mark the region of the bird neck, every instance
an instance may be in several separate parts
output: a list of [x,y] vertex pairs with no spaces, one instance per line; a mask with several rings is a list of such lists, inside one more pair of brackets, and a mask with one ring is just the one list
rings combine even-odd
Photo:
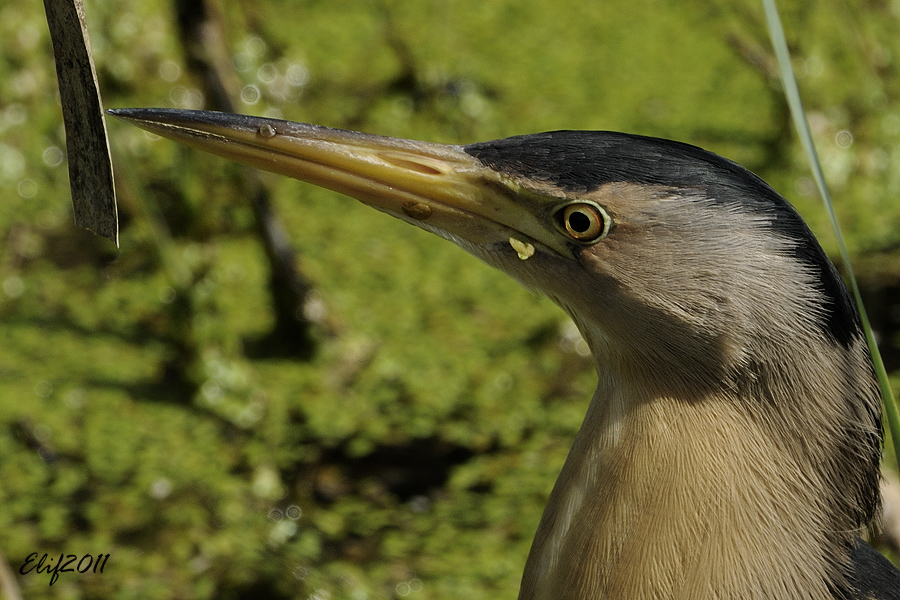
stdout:
[[828,555],[835,542],[824,532],[833,531],[822,481],[770,435],[765,424],[751,418],[734,399],[724,396],[692,401],[657,398],[628,403],[624,399],[634,397],[620,385],[606,385],[602,381],[547,505],[527,563],[519,600],[678,599],[833,598],[828,589],[840,558]]

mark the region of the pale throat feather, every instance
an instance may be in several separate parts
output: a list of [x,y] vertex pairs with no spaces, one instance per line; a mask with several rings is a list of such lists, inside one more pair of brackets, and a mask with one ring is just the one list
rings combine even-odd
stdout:
[[807,472],[730,398],[710,397],[693,403],[663,398],[637,404],[624,403],[621,388],[604,390],[601,383],[552,494],[530,554],[519,600],[678,599],[832,598],[826,584],[832,574],[821,550],[829,544],[823,533],[828,527],[822,481],[798,480],[797,472]]

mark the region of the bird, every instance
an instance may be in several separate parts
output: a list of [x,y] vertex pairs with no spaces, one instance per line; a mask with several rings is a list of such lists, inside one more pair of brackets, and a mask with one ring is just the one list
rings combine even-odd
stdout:
[[465,145],[422,142],[267,118],[206,111],[146,108],[109,110],[112,115],[160,135],[263,169],[335,190],[447,240],[554,301],[572,318],[594,357],[598,383],[583,422],[548,501],[525,564],[518,600],[767,599],[900,599],[900,571],[859,536],[878,520],[882,435],[879,391],[857,311],[838,273],[797,211],[762,179],[732,161],[687,143],[609,131],[552,131]]

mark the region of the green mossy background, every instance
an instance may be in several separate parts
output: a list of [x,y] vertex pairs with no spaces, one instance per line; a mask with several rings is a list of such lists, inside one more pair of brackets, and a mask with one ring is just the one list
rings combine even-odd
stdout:
[[[514,599],[524,561],[545,500],[585,411],[594,383],[591,362],[562,311],[450,245],[337,195],[277,177],[264,177],[326,316],[313,358],[302,360],[267,351],[264,340],[274,321],[267,291],[268,267],[240,181],[242,169],[115,122],[108,123],[117,174],[122,249],[72,226],[64,141],[51,48],[41,3],[15,0],[0,7],[0,402],[0,551],[15,572],[30,553],[111,554],[103,574],[63,574],[51,588],[47,574],[15,575],[24,598],[121,599]],[[755,0],[671,3],[660,0],[620,0],[592,3],[569,0],[284,1],[219,0],[230,53],[243,89],[239,111],[440,142],[465,143],[550,129],[613,129],[690,141],[732,158],[762,175],[798,207],[830,253],[836,249],[778,84],[760,7]],[[900,270],[900,1],[794,1],[780,3],[804,98],[841,221],[891,369],[898,368]],[[85,8],[105,106],[203,106],[203,95],[185,67],[171,4],[152,0],[88,0]]]

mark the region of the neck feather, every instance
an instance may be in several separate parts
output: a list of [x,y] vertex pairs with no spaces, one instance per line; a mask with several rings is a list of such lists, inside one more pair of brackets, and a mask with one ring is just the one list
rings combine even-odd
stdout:
[[520,600],[673,599],[833,598],[828,588],[840,571],[835,539],[826,483],[791,453],[789,447],[772,440],[771,431],[748,415],[732,397],[712,397],[692,402],[662,398],[636,404],[625,403],[620,389],[602,389],[602,382],[544,513],[525,571]]

